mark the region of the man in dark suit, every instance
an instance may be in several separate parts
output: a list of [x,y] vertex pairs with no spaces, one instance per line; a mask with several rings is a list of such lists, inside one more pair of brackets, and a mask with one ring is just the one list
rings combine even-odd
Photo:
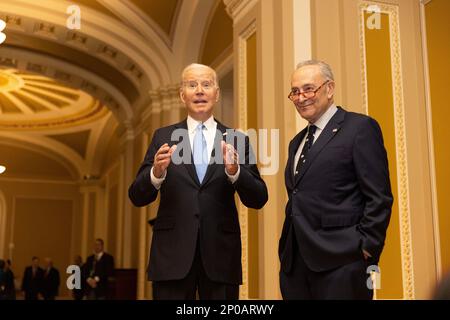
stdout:
[[180,90],[180,96],[187,109],[188,117],[182,122],[156,130],[149,148],[135,180],[129,188],[129,197],[135,206],[144,206],[154,201],[160,191],[160,205],[154,226],[148,273],[149,279],[153,281],[153,295],[155,299],[195,299],[197,288],[200,299],[239,299],[239,286],[242,282],[240,226],[234,197],[236,191],[245,206],[257,209],[262,208],[268,198],[266,185],[260,176],[253,157],[248,137],[224,126],[213,118],[212,114],[214,105],[219,100],[219,89],[215,71],[208,66],[193,64],[186,67],[182,74],[182,86]]
[[42,292],[42,282],[44,273],[42,269],[39,265],[39,257],[32,257],[32,265],[27,267],[25,269],[22,281],[22,285],[21,289],[24,293],[25,300],[37,300]]
[[15,277],[11,267],[11,260],[7,259],[3,269],[4,273],[4,281],[3,286],[4,284],[3,294],[4,294],[3,298],[7,300],[16,300],[15,279]]
[[42,293],[44,300],[55,300],[55,297],[58,295],[60,282],[60,275],[58,269],[54,268],[52,260],[49,258],[45,258],[44,263],[45,261],[42,289]]
[[365,115],[349,112],[335,105],[333,99],[335,85],[332,71],[327,63],[312,60],[300,63],[292,76],[290,97],[301,117],[308,121],[308,126],[293,138],[289,146],[289,155],[285,173],[285,179],[288,196],[285,220],[279,245],[279,254],[281,262],[280,287],[284,299],[372,299],[372,292],[367,284],[367,266],[377,264],[383,248],[393,201],[390,184],[387,158],[380,127],[375,120]]
[[104,251],[104,241],[101,239],[95,239],[94,254],[88,257],[84,267],[84,279],[86,279],[86,298],[89,300],[104,300],[109,298],[108,294],[109,282],[114,275],[114,257]]
[[0,260],[0,300],[6,300],[7,295],[6,286],[6,278],[4,268],[5,270],[5,261],[1,259]]

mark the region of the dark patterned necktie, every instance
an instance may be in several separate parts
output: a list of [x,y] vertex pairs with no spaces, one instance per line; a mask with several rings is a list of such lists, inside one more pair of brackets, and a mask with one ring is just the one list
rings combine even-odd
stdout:
[[314,134],[317,128],[315,125],[311,125],[308,127],[308,131],[304,146],[303,146],[296,168],[295,173],[296,177],[299,173],[303,164],[306,162],[308,153],[313,144],[314,140]]

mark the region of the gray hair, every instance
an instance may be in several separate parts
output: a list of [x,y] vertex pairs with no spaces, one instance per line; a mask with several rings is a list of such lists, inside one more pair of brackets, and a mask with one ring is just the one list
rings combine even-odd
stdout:
[[317,60],[306,60],[297,64],[296,70],[300,69],[301,67],[313,65],[311,66],[319,66],[322,76],[328,80],[334,81],[334,76],[331,68],[330,65],[323,61]]
[[210,70],[213,76],[213,80],[216,86],[218,87],[217,75],[214,69],[206,65],[196,63],[192,63],[185,67],[183,71],[182,72],[182,83],[183,83],[186,76],[186,74],[190,69],[197,68],[206,68]]

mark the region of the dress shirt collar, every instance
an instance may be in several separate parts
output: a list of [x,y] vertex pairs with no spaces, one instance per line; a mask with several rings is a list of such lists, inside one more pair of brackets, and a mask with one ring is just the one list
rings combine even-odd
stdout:
[[333,103],[328,109],[314,124],[318,129],[323,130],[328,123],[329,121],[337,111],[338,110],[336,105]]
[[[188,114],[187,119],[187,125],[189,133],[195,133],[197,127],[200,122],[196,120],[195,120],[190,116]],[[205,126],[207,131],[212,131],[215,127],[217,124],[212,115],[210,118],[209,118],[204,122],[203,123]]]

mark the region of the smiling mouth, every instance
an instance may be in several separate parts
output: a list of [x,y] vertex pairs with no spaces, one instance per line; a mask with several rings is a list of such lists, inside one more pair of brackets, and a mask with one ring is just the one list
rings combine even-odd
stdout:
[[310,103],[306,104],[301,104],[295,105],[298,107],[296,108],[304,109],[312,105],[314,103]]

